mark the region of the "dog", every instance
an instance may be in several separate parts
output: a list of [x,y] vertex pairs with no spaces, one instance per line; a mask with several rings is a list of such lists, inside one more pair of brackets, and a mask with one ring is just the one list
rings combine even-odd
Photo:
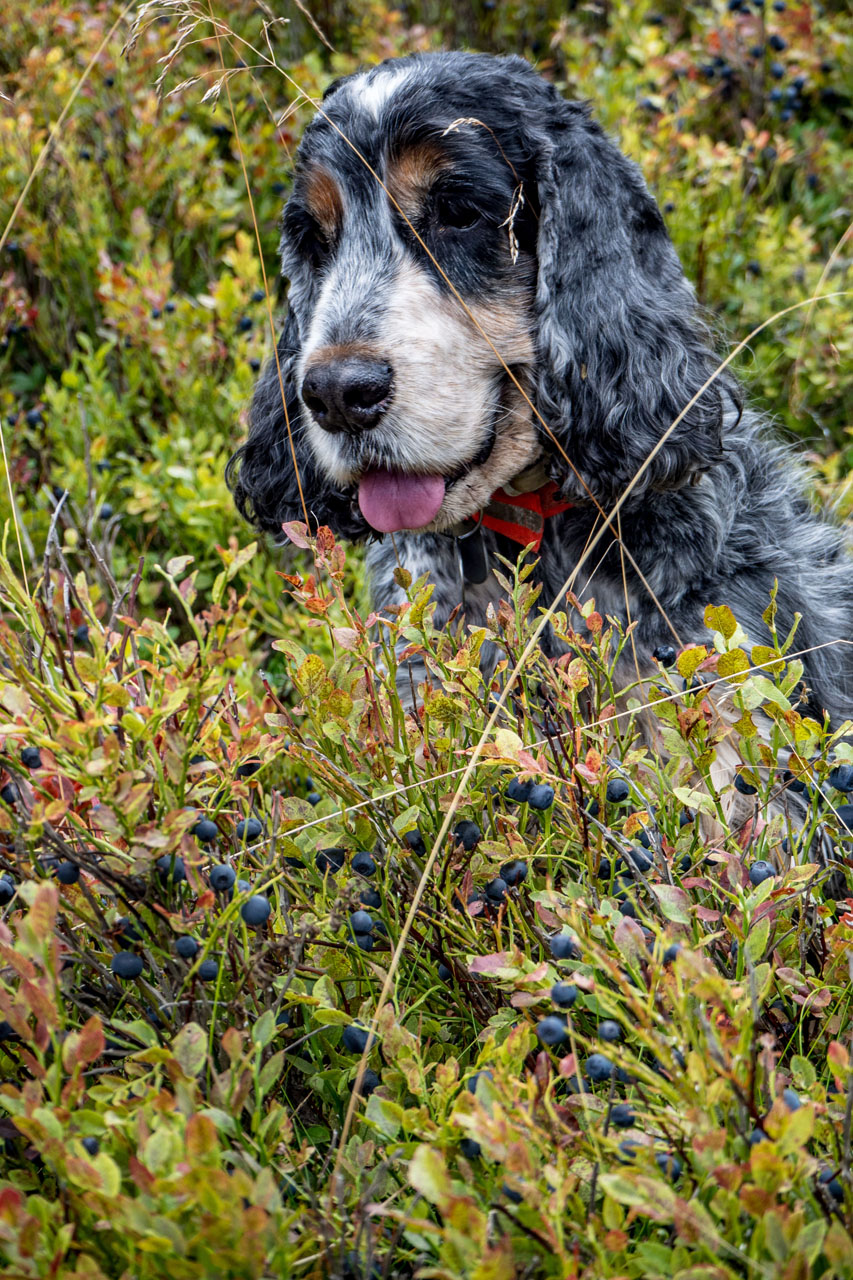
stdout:
[[[853,713],[853,666],[847,641],[853,630],[853,575],[846,531],[808,498],[808,475],[789,449],[774,440],[768,419],[746,406],[737,381],[719,369],[710,333],[641,171],[596,124],[587,105],[563,99],[523,58],[434,52],[397,58],[333,83],[304,135],[282,224],[281,265],[289,284],[289,307],[277,351],[260,376],[251,407],[249,436],[229,463],[228,478],[239,511],[259,528],[281,537],[282,522],[306,519],[352,541],[365,539],[376,608],[392,606],[406,598],[393,577],[398,564],[434,582],[435,624],[441,628],[464,601],[465,621],[479,626],[500,597],[495,558],[535,550],[542,603],[549,603],[583,561],[579,582],[601,613],[635,625],[634,644],[643,676],[653,676],[660,646],[709,642],[703,613],[707,604],[729,604],[750,643],[768,643],[765,611],[774,582],[780,635],[801,615],[796,646],[803,653],[805,710],[837,725]],[[550,657],[562,648],[547,628],[540,643]],[[604,519],[621,497],[618,521]]]

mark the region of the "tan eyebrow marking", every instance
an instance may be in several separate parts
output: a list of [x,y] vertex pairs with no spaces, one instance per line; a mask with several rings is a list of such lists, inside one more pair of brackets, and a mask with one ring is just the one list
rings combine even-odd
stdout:
[[389,159],[385,181],[388,191],[410,220],[419,215],[430,188],[439,174],[452,166],[451,160],[445,149],[437,142],[422,142],[409,147]]
[[319,165],[315,165],[307,171],[303,181],[306,205],[330,240],[336,235],[343,221],[343,200],[339,186],[330,172]]

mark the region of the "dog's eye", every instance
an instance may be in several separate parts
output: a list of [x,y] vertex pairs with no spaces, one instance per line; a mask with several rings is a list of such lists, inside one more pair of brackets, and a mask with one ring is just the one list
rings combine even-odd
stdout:
[[482,212],[468,198],[445,194],[440,194],[437,198],[435,204],[435,214],[436,220],[440,227],[445,229],[462,231],[472,229],[479,224],[482,219]]

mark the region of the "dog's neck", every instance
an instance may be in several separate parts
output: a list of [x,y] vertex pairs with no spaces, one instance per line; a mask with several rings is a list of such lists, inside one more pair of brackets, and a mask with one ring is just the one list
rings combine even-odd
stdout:
[[481,511],[446,532],[456,540],[460,572],[464,584],[478,585],[486,580],[490,569],[482,530],[489,528],[524,547],[532,546],[535,552],[539,552],[546,518],[569,509],[572,504],[558,501],[556,497],[557,484],[549,478],[544,458],[540,458],[495,492],[487,506]]

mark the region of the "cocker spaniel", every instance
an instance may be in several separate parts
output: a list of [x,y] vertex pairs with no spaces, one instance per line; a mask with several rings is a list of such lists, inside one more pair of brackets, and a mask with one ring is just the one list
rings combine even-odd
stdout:
[[[636,622],[636,653],[650,674],[654,649],[671,642],[708,642],[703,615],[706,604],[729,604],[753,644],[768,640],[763,612],[776,579],[779,631],[802,613],[796,648],[804,651],[808,707],[839,722],[853,713],[853,662],[846,642],[853,632],[853,577],[844,530],[810,505],[803,471],[725,374],[709,382],[719,362],[655,201],[636,166],[608,138],[584,104],[565,100],[519,57],[442,53],[399,58],[332,84],[300,147],[293,190],[283,215],[282,270],[289,282],[289,309],[276,354],[260,377],[251,408],[249,437],[228,465],[238,509],[259,528],[280,535],[282,522],[309,518],[348,539],[370,538],[368,556],[377,608],[403,600],[392,574],[397,563],[434,581],[439,627],[463,601],[467,622],[480,625],[501,591],[492,571],[497,554],[516,557],[528,542],[537,550],[542,603],[552,601],[616,501],[634,484],[579,580],[602,614]],[[543,633],[545,653],[559,652],[555,636]]]

